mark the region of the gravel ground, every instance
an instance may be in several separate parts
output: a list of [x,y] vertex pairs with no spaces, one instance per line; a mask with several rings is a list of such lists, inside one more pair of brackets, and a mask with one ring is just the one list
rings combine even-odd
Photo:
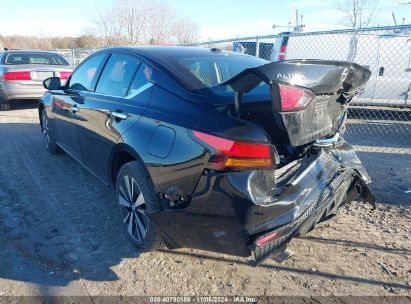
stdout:
[[371,211],[368,206],[355,202],[343,208],[336,219],[304,237],[292,241],[290,247],[296,254],[281,265],[269,259],[257,268],[249,267],[247,259],[188,249],[141,254],[126,240],[111,193],[98,181],[67,155],[50,156],[44,148],[35,107],[18,106],[12,111],[0,113],[0,296],[33,295],[93,296],[100,295],[259,295],[339,296],[349,295],[374,296],[411,296],[411,192],[410,156],[405,155],[388,157],[383,153],[364,153],[360,155],[374,180],[379,203],[377,210]]

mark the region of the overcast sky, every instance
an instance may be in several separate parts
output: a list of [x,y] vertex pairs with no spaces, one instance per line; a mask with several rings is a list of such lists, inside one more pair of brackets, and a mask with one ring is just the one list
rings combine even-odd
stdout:
[[[306,31],[324,30],[342,28],[338,23],[340,17],[339,12],[333,8],[333,0],[326,1],[314,0],[286,0],[280,1],[266,0],[162,0],[177,10],[182,11],[191,16],[200,26],[202,30],[202,40],[258,35],[266,35],[275,33],[286,29],[272,29],[272,24],[287,25],[290,20],[294,22],[294,9],[298,8],[299,14],[303,14]],[[25,35],[52,36],[69,35],[76,36],[92,31],[93,23],[91,18],[97,7],[107,6],[114,0],[72,0],[68,1],[22,0],[0,0],[0,34],[5,35],[16,34]],[[396,13],[397,21],[401,23],[403,17],[407,18],[405,23],[411,23],[411,5],[401,7],[396,0],[381,0],[379,5],[380,11],[378,18],[378,25],[393,25],[391,12]]]

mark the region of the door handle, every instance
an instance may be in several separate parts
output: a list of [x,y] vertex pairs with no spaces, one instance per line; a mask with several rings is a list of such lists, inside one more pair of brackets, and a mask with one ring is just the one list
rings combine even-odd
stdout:
[[383,76],[385,68],[384,70],[384,67],[380,67],[379,72],[378,76],[379,74],[379,76]]
[[112,113],[111,111],[111,115],[115,118],[121,120],[126,120],[128,116],[127,115],[126,113],[121,112],[117,111],[113,111]]
[[79,111],[79,107],[78,109],[77,105],[72,105],[74,106],[70,107],[71,112],[73,113],[77,113]]

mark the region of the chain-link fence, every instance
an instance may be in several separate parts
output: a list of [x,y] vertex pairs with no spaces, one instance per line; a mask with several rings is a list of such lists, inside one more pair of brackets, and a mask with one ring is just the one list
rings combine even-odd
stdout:
[[[383,27],[354,30],[343,30],[306,33],[298,32],[289,32],[275,35],[229,39],[195,44],[194,46],[216,48],[243,53],[273,61],[293,59],[320,59],[350,61],[357,63],[371,70],[372,75],[363,92],[352,104],[349,110],[349,116],[347,132],[345,137],[360,150],[371,152],[389,152],[411,154],[411,24],[393,27]],[[83,60],[98,49],[61,49],[57,51],[65,57],[72,65],[76,66]]]
[[99,49],[84,48],[80,48],[82,49],[60,49],[54,50],[58,53],[67,59],[66,60],[71,64],[69,65],[75,66],[79,65],[83,60],[93,53]]
[[260,57],[270,61],[293,59],[320,59],[350,61],[357,63],[371,70],[372,75],[363,92],[352,104],[349,111],[349,123],[345,137],[360,150],[371,152],[390,152],[411,154],[411,25],[393,27],[382,27],[366,29],[329,31],[307,33],[295,32],[259,37],[251,37],[207,42],[198,44],[195,46],[213,47],[247,54]]

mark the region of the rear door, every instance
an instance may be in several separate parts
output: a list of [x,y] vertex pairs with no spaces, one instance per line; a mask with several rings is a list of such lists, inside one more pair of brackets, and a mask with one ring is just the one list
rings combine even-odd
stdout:
[[140,116],[147,107],[151,95],[152,85],[150,81],[151,73],[151,69],[132,55],[121,53],[113,53],[108,60],[100,77],[96,86],[95,91],[87,95],[83,104],[79,105],[78,120],[79,127],[78,131],[81,153],[84,164],[97,176],[108,184],[108,166],[111,153],[114,146],[121,135],[138,121]]
[[105,54],[99,54],[89,58],[80,65],[73,74],[64,90],[55,92],[52,93],[52,110],[54,121],[54,126],[56,141],[60,146],[79,161],[82,161],[79,145],[77,131],[78,120],[81,119],[78,114],[79,105],[83,104],[86,96],[94,87],[98,74],[107,55]]

